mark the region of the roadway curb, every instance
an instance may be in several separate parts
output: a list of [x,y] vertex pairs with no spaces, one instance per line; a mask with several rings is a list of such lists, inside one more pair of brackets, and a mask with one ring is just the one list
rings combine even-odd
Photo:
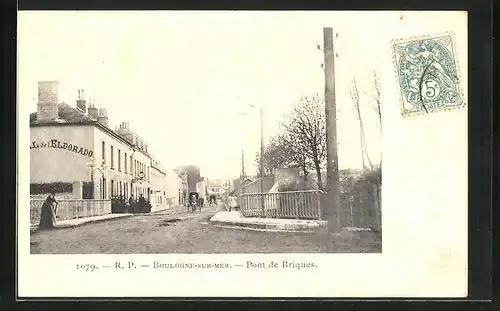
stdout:
[[[82,226],[92,223],[96,223],[126,218],[138,215],[136,214],[129,214],[118,217],[108,218],[92,220],[88,220],[80,223],[74,224],[60,224],[55,226],[54,229],[63,229]],[[33,226],[35,227],[30,227],[30,233],[33,233],[39,231],[38,226]]]
[[292,232],[311,232],[311,230],[316,230],[326,225],[318,223],[300,224],[271,224],[267,223],[247,222],[229,221],[210,220],[210,223],[217,226],[228,226],[244,228],[256,229],[260,229],[260,231],[269,231]]
[[289,229],[285,230],[277,229],[272,229],[268,228],[264,229],[254,228],[246,226],[234,226],[226,224],[222,225],[216,224],[212,224],[214,227],[226,229],[246,230],[250,231],[263,232],[286,233],[313,233],[317,232],[317,229],[301,230],[293,230]]

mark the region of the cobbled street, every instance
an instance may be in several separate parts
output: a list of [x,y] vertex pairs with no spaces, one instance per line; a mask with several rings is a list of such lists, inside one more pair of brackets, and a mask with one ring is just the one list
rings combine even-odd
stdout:
[[139,215],[113,220],[89,224],[77,227],[35,232],[31,234],[31,254],[130,254],[139,253],[143,254],[194,253],[314,253],[341,252],[380,252],[381,241],[369,233],[356,233],[356,238],[333,238],[325,234],[255,231],[231,228],[222,228],[211,225],[207,221],[218,211],[223,209],[219,207],[205,208],[202,212],[188,213],[185,207],[173,209],[158,213],[147,215]]

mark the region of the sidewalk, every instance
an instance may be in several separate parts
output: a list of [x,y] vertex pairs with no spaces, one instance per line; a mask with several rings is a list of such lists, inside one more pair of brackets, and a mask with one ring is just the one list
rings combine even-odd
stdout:
[[242,229],[246,229],[264,231],[282,231],[295,232],[299,231],[306,232],[310,232],[321,227],[327,226],[327,221],[319,220],[309,220],[287,219],[260,218],[250,217],[242,217],[239,211],[234,211],[230,212],[219,212],[210,219],[210,223],[211,223],[217,226],[228,227],[237,227]]
[[[115,219],[123,218],[132,216],[135,214],[109,214],[105,215],[90,217],[58,221],[55,226],[56,230],[57,229],[80,226],[89,223],[97,222]],[[30,224],[30,232],[38,231],[38,224]]]

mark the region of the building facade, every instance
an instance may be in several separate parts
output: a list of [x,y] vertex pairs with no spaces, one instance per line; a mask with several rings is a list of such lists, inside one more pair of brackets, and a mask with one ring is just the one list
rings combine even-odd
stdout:
[[218,198],[222,198],[225,192],[225,188],[223,186],[224,182],[220,180],[209,180],[207,186],[207,191],[209,195],[215,195],[217,199]]
[[206,180],[202,179],[196,183],[196,192],[198,193],[199,197],[200,198],[206,201],[207,199],[207,193]]
[[165,191],[165,181],[155,168],[159,164],[152,165],[152,158],[148,151],[147,143],[129,128],[127,122],[121,123],[119,127],[113,130],[108,127],[108,117],[105,108],[97,109],[90,99],[88,108],[83,95],[83,90],[79,92],[79,96],[75,107],[58,101],[58,81],[41,81],[39,85],[37,112],[30,115],[30,133],[31,137],[30,150],[30,174],[31,184],[38,186],[33,188],[42,188],[48,184],[73,184],[79,182],[83,184],[81,195],[73,191],[74,198],[84,198],[105,199],[120,198],[128,199],[132,194],[136,199],[141,195],[151,202],[151,195],[160,191]]
[[164,172],[166,173],[165,179],[166,187],[166,193],[168,200],[167,204],[170,206],[176,206],[182,204],[182,195],[184,187],[183,181],[181,177],[173,170],[168,169]]
[[151,161],[151,183],[153,187],[151,190],[151,198],[152,210],[160,210],[170,208],[174,206],[180,205],[180,194],[182,190],[182,179],[174,172],[172,170],[166,169],[160,163],[153,158]]

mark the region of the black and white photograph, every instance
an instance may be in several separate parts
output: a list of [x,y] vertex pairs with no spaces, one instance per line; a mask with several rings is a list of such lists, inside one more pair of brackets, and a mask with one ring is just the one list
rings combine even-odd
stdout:
[[[25,293],[32,295],[80,295],[81,289],[52,286],[36,289],[27,281],[38,263],[44,262],[43,275],[66,275],[93,284],[92,294],[125,295],[125,283],[145,284],[151,278],[196,280],[189,291],[186,286],[143,287],[132,295],[215,296],[367,296],[442,293],[463,294],[467,257],[467,72],[467,16],[465,12],[359,11],[315,12],[211,11],[23,11],[18,16],[18,51],[19,163],[18,243]],[[216,279],[225,280],[226,288],[209,285]],[[266,286],[254,286],[262,277]],[[242,277],[251,288],[243,290]],[[362,22],[372,28],[355,26]],[[433,184],[443,178],[442,186]]]
[[[302,26],[270,29],[265,34],[257,24],[192,28],[187,24],[169,28],[168,19],[157,18],[143,26],[149,37],[134,31],[135,25],[118,23],[79,12],[68,25],[64,20],[45,28],[29,23],[28,28],[39,33],[35,42],[30,42],[28,62],[38,62],[32,71],[30,129],[30,196],[31,252],[45,254],[211,253],[282,253],[381,252],[381,183],[381,91],[376,59],[356,59],[351,51],[357,44],[328,28],[305,29],[297,33]],[[353,70],[346,66],[355,62],[357,67]]]

